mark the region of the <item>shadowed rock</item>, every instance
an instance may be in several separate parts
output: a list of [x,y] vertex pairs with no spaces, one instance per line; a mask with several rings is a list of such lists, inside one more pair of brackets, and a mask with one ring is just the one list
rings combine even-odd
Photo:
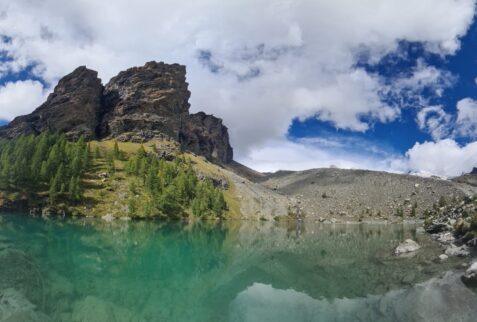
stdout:
[[61,79],[53,92],[48,96],[47,101],[39,107],[31,114],[15,118],[11,123],[0,129],[0,137],[13,138],[27,134],[37,134],[44,131],[58,131],[63,132],[70,138],[75,139],[83,135],[88,138],[94,138],[96,129],[98,122],[98,112],[100,108],[103,87],[100,80],[97,76],[97,72],[82,66],[76,69],[70,74]]
[[145,141],[157,138],[174,140],[181,144],[182,148],[204,156],[213,161],[224,163],[232,162],[233,154],[229,141],[227,128],[222,124],[222,120],[204,113],[189,114],[189,102],[190,94],[186,80],[186,67],[178,64],[168,64],[152,61],[141,67],[134,67],[121,72],[103,87],[97,73],[84,67],[80,67],[60,80],[53,93],[49,95],[47,101],[29,115],[19,117],[0,129],[0,137],[13,138],[27,134],[36,134],[46,131],[59,131],[65,133],[69,139],[77,139],[82,135],[89,139],[117,138],[123,141]]

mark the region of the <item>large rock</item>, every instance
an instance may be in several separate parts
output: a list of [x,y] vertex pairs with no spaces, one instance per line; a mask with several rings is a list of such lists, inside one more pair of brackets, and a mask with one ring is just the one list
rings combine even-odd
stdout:
[[44,104],[29,115],[18,117],[8,125],[0,128],[0,137],[12,138],[25,134],[35,134],[45,131],[58,131],[66,133],[68,137],[75,139],[82,135],[94,139],[115,138],[122,141],[144,142],[153,139],[164,139],[173,140],[181,144],[182,148],[204,156],[210,160],[221,163],[232,162],[233,154],[229,141],[228,131],[219,118],[203,113],[189,114],[189,100],[190,94],[186,80],[186,67],[178,64],[167,64],[160,62],[149,62],[141,67],[134,67],[121,72],[103,87],[95,72],[84,67],[80,67],[62,79]]
[[450,245],[446,247],[445,254],[449,256],[455,256],[464,257],[469,255],[469,251],[467,246],[465,245],[463,245],[459,247],[453,244],[450,244]]
[[472,264],[466,271],[463,277],[462,276],[462,280],[466,285],[470,286],[477,287],[477,261],[476,261],[472,263]]
[[410,239],[406,239],[406,240],[397,246],[394,252],[395,255],[402,255],[407,253],[411,253],[416,251],[422,247],[416,242]]
[[69,137],[75,139],[83,135],[88,138],[92,138],[96,137],[96,128],[98,124],[98,111],[100,110],[103,87],[100,80],[97,76],[97,72],[82,66],[76,69],[70,74],[61,79],[53,92],[48,96],[47,101],[40,106],[31,114],[15,118],[10,124],[0,129],[0,137],[14,138],[20,135],[29,134],[36,134],[45,131],[58,131],[63,132]]

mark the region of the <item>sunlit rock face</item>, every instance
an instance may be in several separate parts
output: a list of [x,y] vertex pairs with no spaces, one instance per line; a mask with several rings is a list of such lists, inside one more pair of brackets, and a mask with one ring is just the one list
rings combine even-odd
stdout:
[[120,73],[105,85],[103,111],[104,115],[101,125],[101,136],[116,136],[128,132],[139,132],[143,131],[146,135],[153,136],[161,133],[177,140],[182,127],[182,123],[187,120],[189,108],[188,100],[190,95],[186,81],[186,67],[177,64],[169,65],[162,63],[150,62],[142,67],[134,67]]
[[70,138],[75,139],[84,136],[89,139],[115,138],[125,141],[137,141],[141,142],[157,138],[174,140],[181,144],[182,148],[204,156],[213,161],[227,163],[233,160],[233,152],[229,142],[228,131],[219,118],[203,113],[189,114],[189,103],[190,93],[186,79],[186,67],[178,64],[168,64],[152,61],[141,67],[134,67],[121,72],[103,87],[96,71],[81,67],[61,79],[46,102],[29,115],[19,117],[0,129],[0,137],[13,138],[27,134],[37,134],[44,131],[63,132]]

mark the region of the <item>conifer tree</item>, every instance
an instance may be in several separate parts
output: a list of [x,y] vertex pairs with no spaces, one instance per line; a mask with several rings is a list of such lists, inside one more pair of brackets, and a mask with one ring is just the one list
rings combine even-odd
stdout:
[[113,158],[116,160],[121,160],[122,153],[119,148],[118,142],[116,141],[114,142],[113,153]]

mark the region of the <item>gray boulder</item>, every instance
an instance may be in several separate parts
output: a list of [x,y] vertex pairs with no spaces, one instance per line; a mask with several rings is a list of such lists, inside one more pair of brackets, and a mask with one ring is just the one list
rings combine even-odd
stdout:
[[477,261],[476,261],[471,264],[471,265],[466,271],[462,278],[462,280],[466,285],[474,287],[477,287]]
[[418,243],[410,239],[406,239],[406,240],[397,246],[394,252],[395,255],[400,255],[414,252],[420,249],[421,247]]

